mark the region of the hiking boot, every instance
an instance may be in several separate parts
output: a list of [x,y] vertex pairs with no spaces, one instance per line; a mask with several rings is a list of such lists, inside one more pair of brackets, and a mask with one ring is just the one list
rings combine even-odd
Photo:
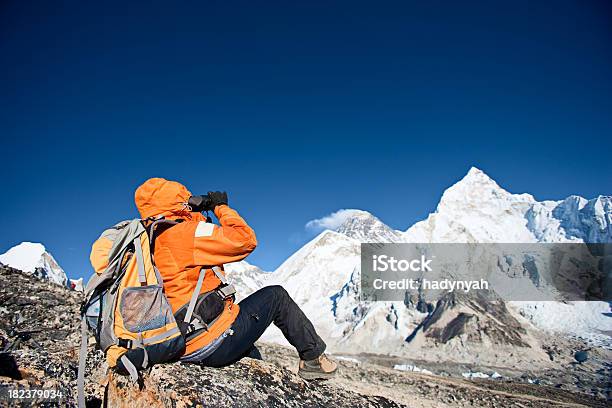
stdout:
[[324,354],[313,360],[300,360],[298,374],[302,378],[307,380],[322,379],[328,379],[336,375],[338,367],[336,363]]

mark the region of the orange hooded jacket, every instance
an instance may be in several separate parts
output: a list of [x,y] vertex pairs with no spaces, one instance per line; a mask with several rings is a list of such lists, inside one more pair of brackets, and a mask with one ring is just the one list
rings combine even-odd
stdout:
[[[201,268],[206,267],[201,293],[213,290],[219,286],[221,282],[209,268],[242,260],[255,249],[257,243],[255,234],[237,212],[226,205],[217,206],[214,211],[220,225],[207,223],[205,217],[200,213],[189,212],[189,208],[185,204],[192,195],[183,184],[161,178],[150,178],[135,191],[135,202],[142,219],[162,215],[169,219],[183,219],[184,221],[162,232],[156,237],[154,252],[155,263],[163,279],[166,294],[174,313],[189,301],[196,286]],[[239,307],[228,299],[223,313],[209,329],[187,343],[185,354],[190,354],[207,345],[224,333],[232,324],[238,315]]]

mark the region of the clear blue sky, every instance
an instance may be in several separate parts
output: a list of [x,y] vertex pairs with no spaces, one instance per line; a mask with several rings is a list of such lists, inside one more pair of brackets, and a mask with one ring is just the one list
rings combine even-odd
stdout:
[[23,240],[43,242],[71,277],[89,276],[88,247],[104,228],[120,220],[137,216],[132,193],[145,178],[160,176],[184,182],[194,193],[223,188],[229,192],[230,201],[256,230],[260,245],[248,261],[271,270],[311,237],[303,230],[306,222],[342,208],[359,208],[373,212],[392,227],[404,229],[433,211],[442,191],[476,165],[512,192],[530,192],[540,199],[560,199],[574,193],[589,197],[612,192],[612,7],[607,1],[417,2],[143,2],[139,5],[106,2],[4,1],[0,7],[0,129],[2,141],[0,220],[0,253]]

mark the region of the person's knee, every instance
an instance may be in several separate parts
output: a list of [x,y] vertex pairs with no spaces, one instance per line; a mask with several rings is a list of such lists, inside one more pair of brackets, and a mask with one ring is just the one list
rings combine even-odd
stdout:
[[268,292],[270,296],[282,301],[290,297],[287,291],[282,286],[278,285],[272,285],[270,286],[265,287],[261,290],[264,290]]
[[280,285],[271,285],[264,288],[279,296],[289,296],[288,293],[284,287]]

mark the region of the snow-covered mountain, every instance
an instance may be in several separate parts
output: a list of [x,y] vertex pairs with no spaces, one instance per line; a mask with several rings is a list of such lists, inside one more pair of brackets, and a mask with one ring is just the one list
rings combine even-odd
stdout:
[[481,170],[472,167],[463,179],[445,191],[435,212],[429,215],[426,220],[416,223],[406,231],[405,239],[410,242],[499,242],[503,243],[556,242],[585,242],[596,243],[612,241],[612,196],[602,196],[589,200],[574,195],[560,201],[537,201],[529,194],[511,194],[502,188]]
[[[545,330],[561,332],[567,335],[597,340],[599,344],[611,345],[612,319],[606,316],[611,307],[605,302],[579,302],[568,304],[553,302],[512,302],[506,307],[497,309],[495,318],[486,315],[491,310],[490,300],[458,298],[426,304],[424,299],[407,299],[403,302],[360,302],[359,297],[360,242],[449,242],[488,243],[583,242],[612,242],[612,198],[603,196],[590,200],[575,196],[559,201],[538,201],[530,194],[510,194],[479,169],[471,168],[465,177],[444,192],[435,212],[403,232],[392,229],[368,212],[355,210],[333,231],[326,229],[286,260],[275,272],[252,275],[250,284],[237,286],[247,294],[266,284],[282,284],[311,318],[331,348],[342,351],[418,355],[418,348],[425,349],[430,353],[435,344],[442,355],[454,355],[459,360],[472,358],[482,344],[495,344],[500,351],[508,346],[511,354],[524,349],[531,360],[548,358],[544,352],[533,354],[532,350],[538,348],[532,331],[537,330],[532,324]],[[284,342],[279,330],[271,329],[264,335],[267,340]],[[453,337],[440,326],[441,322],[452,327]],[[565,317],[555,316],[562,310]],[[471,340],[474,344],[472,349],[468,346]]]
[[352,210],[351,215],[334,231],[361,242],[401,242],[405,240],[401,231],[394,230],[385,224],[373,215],[366,211],[358,210]]
[[41,243],[23,242],[8,250],[8,251],[0,256],[0,263],[10,266],[28,273],[31,273],[41,278],[45,278],[60,285],[67,286],[67,277],[64,271],[58,264],[51,254],[45,248]]

